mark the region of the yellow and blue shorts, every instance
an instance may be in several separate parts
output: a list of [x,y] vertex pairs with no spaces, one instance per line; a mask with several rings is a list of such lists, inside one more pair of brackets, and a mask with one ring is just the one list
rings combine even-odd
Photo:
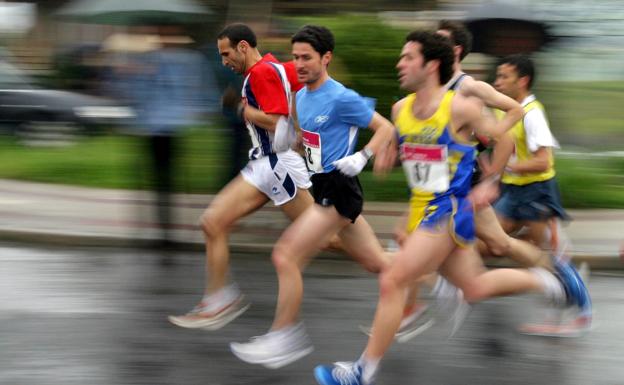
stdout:
[[446,225],[451,236],[459,246],[466,246],[474,242],[475,238],[474,210],[471,202],[465,197],[443,196],[428,202],[410,202],[410,211],[407,224],[407,231],[410,233],[417,228],[428,232],[439,233]]

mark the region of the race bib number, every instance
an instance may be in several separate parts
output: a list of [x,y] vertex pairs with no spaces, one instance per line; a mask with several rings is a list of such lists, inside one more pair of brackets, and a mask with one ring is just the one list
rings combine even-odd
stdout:
[[410,187],[429,192],[444,192],[449,189],[450,181],[450,177],[448,161],[447,145],[434,145],[412,144],[403,143],[400,148],[402,164]]
[[322,172],[323,170],[321,159],[321,141],[320,134],[308,131],[302,129],[302,139],[304,147],[304,156],[308,169],[313,172]]

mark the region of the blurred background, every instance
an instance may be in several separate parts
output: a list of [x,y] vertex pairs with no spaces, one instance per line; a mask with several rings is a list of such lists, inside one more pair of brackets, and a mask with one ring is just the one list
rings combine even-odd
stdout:
[[[248,136],[232,112],[239,93],[241,79],[222,67],[215,46],[215,35],[227,23],[241,21],[250,24],[259,36],[260,52],[272,52],[280,59],[289,60],[289,36],[305,23],[328,25],[336,35],[337,45],[331,75],[366,96],[376,98],[379,112],[388,117],[391,104],[402,96],[396,81],[394,66],[406,32],[419,27],[432,27],[441,18],[467,21],[475,35],[475,50],[464,62],[464,68],[475,76],[490,82],[498,55],[529,51],[537,64],[536,95],[544,102],[553,131],[563,147],[557,154],[557,167],[565,206],[573,208],[624,208],[624,135],[622,106],[624,102],[624,5],[616,0],[579,1],[575,0],[480,1],[422,0],[301,1],[187,0],[48,0],[27,2],[0,1],[0,178],[98,187],[157,191],[163,204],[167,204],[166,192],[215,193],[245,162]],[[385,183],[377,183],[367,171],[361,177],[368,200],[403,201],[407,196],[400,170],[390,175]]]
[[[79,385],[143,384],[278,385],[311,383],[312,365],[358,355],[365,337],[356,330],[372,318],[378,289],[374,277],[346,258],[322,258],[308,267],[303,314],[317,349],[311,356],[278,372],[244,365],[229,353],[228,345],[267,329],[273,314],[277,281],[269,256],[274,243],[289,221],[271,204],[237,224],[230,238],[234,275],[253,305],[246,315],[217,333],[177,329],[166,321],[166,314],[179,314],[197,303],[204,285],[204,242],[196,222],[214,194],[245,164],[249,141],[246,129],[235,115],[242,79],[220,64],[215,35],[228,23],[245,22],[258,33],[260,51],[289,61],[290,36],[305,23],[329,26],[336,36],[336,51],[330,69],[332,76],[365,96],[376,99],[378,111],[389,118],[390,106],[404,94],[398,89],[395,67],[406,33],[417,28],[433,28],[441,18],[465,21],[475,35],[475,48],[462,67],[477,78],[492,82],[497,56],[520,52],[530,53],[538,68],[534,92],[544,104],[552,128],[562,147],[556,154],[556,167],[564,204],[575,220],[565,230],[574,243],[572,260],[591,266],[591,287],[598,327],[583,339],[520,338],[512,325],[527,321],[538,301],[531,296],[491,301],[477,307],[457,337],[447,341],[449,326],[441,323],[413,344],[396,347],[383,373],[387,383],[468,384],[621,384],[624,373],[620,335],[624,326],[622,280],[624,207],[624,4],[619,0],[453,1],[449,0],[48,0],[0,1],[0,371],[0,384]],[[366,197],[365,214],[383,245],[392,241],[394,225],[405,210],[408,194],[402,170],[398,169],[379,182],[367,168],[360,177]]]

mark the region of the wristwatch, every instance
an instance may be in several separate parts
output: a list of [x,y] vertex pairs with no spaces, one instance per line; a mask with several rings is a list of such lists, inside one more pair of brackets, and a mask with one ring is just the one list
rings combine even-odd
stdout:
[[369,148],[366,147],[361,150],[361,151],[364,156],[368,161],[374,154]]

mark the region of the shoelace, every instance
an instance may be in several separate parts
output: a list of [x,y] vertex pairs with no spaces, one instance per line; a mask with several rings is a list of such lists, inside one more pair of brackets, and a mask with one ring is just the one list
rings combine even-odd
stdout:
[[332,377],[342,385],[359,385],[360,383],[358,376],[359,376],[357,363],[353,362],[336,362],[334,367],[332,371]]

